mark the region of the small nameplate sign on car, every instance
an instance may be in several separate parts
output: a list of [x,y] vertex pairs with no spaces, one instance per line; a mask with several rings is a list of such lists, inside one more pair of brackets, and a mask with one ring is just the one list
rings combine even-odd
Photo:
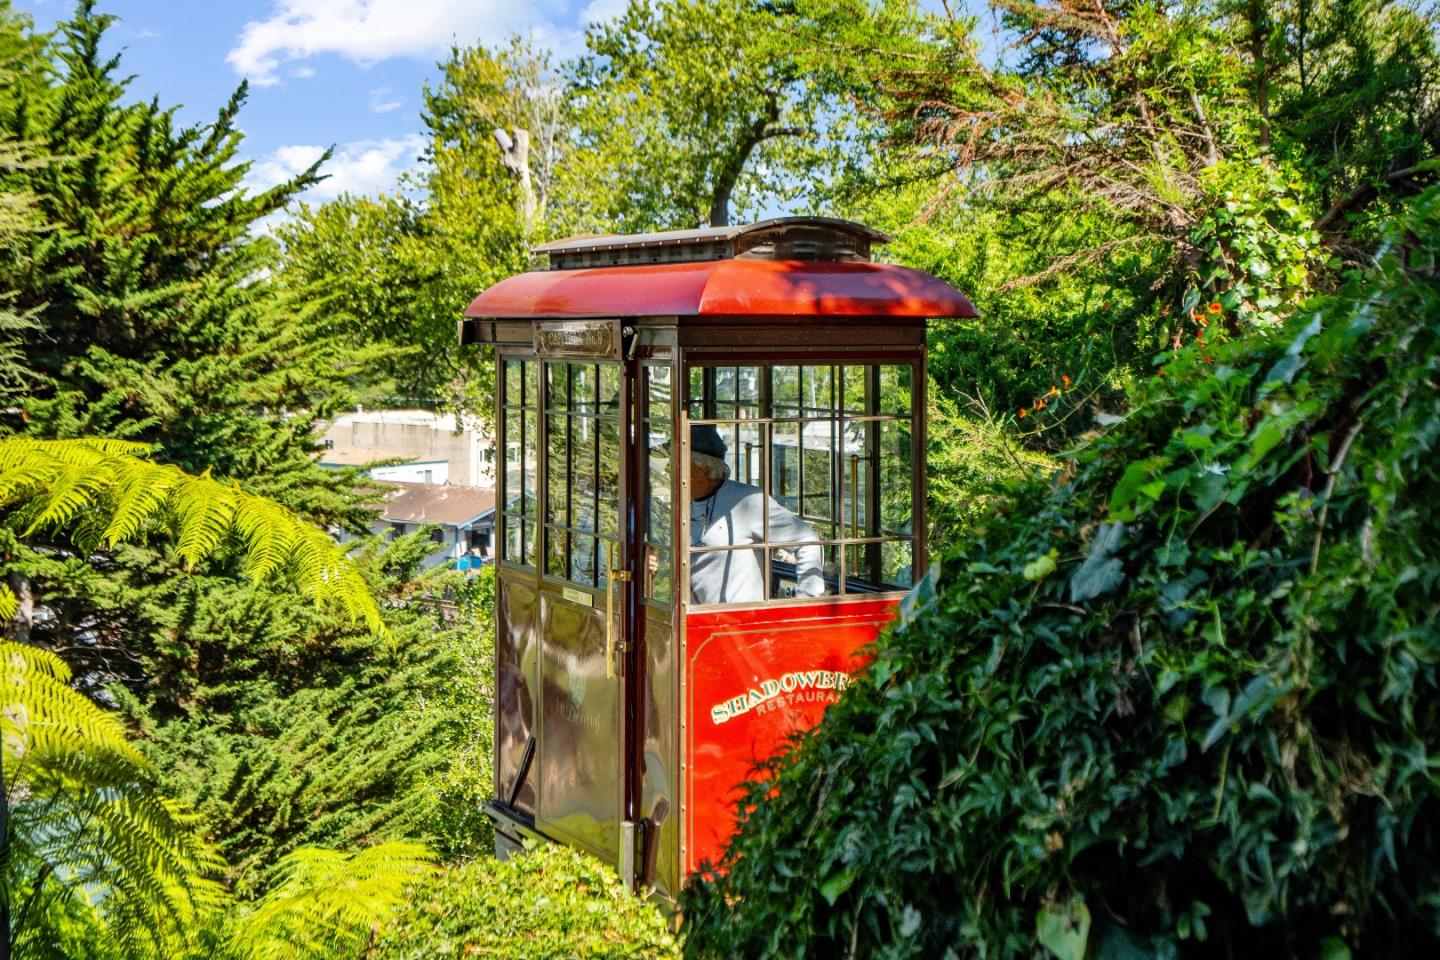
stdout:
[[550,322],[536,323],[534,330],[534,350],[541,357],[593,359],[621,359],[620,321],[611,319]]
[[586,606],[594,606],[594,599],[593,595],[585,591],[567,587],[562,588],[562,596],[569,601]]

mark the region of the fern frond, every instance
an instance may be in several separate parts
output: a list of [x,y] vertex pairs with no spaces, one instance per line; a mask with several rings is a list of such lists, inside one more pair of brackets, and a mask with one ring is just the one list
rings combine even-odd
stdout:
[[[224,867],[214,847],[202,838],[197,817],[151,791],[146,760],[128,741],[118,720],[69,687],[70,668],[53,653],[17,643],[0,642],[0,728],[10,817],[4,894],[11,903],[35,901],[43,905],[47,898],[85,898],[88,914],[103,921],[126,960],[179,955],[219,908],[223,892],[216,879]],[[18,912],[13,917],[17,953],[23,955],[28,936],[41,936],[45,926]]]
[[386,631],[372,593],[344,551],[323,531],[305,523],[278,504],[207,476],[190,476],[172,465],[156,464],[137,457],[148,449],[141,444],[98,440],[42,440],[23,437],[0,438],[0,508],[11,508],[13,521],[27,535],[43,529],[69,527],[83,549],[135,540],[153,524],[173,535],[180,558],[191,568],[219,549],[229,536],[236,536],[245,552],[244,573],[255,581],[285,571],[291,573],[302,593],[319,604],[335,604],[382,636]]
[[226,941],[236,957],[246,960],[304,960],[357,955],[374,927],[383,925],[403,901],[407,887],[433,871],[434,856],[424,845],[399,842],[378,845],[353,854],[317,848],[302,848],[284,857],[277,868],[278,884],[258,902],[255,908],[235,923]]
[[58,656],[48,651],[13,642],[0,642],[0,702],[6,706],[0,712],[0,736],[6,768],[12,780],[31,754],[98,753],[119,757],[138,765],[142,756],[129,742],[118,719],[69,686],[70,668]]

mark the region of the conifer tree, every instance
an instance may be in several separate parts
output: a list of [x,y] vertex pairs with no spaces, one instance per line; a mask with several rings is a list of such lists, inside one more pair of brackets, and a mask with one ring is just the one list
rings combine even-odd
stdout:
[[[237,118],[246,94],[243,85],[209,124],[182,126],[173,107],[133,99],[120,59],[104,55],[110,18],[85,1],[52,39],[40,38],[0,0],[0,47],[29,59],[0,90],[0,142],[24,143],[28,156],[51,159],[0,173],[4,194],[28,197],[46,231],[9,234],[0,248],[0,291],[14,290],[11,308],[40,326],[5,367],[21,377],[24,421],[9,425],[33,437],[97,436],[144,442],[156,462],[235,482],[247,493],[267,495],[322,526],[361,529],[377,496],[352,473],[325,471],[314,462],[314,424],[347,395],[354,372],[385,356],[352,339],[343,342],[312,322],[309,288],[274,284],[275,246],[256,226],[321,174],[314,168],[266,192],[249,192]],[[4,617],[5,637],[55,652],[68,664],[78,688],[122,712],[168,794],[189,802],[214,828],[228,859],[251,876],[300,843],[364,842],[402,835],[436,838],[448,849],[486,838],[441,801],[449,794],[474,792],[487,776],[468,751],[476,735],[480,672],[467,618],[446,631],[430,595],[456,587],[447,580],[417,585],[414,564],[383,550],[370,567],[368,587],[383,600],[393,640],[386,640],[267,581],[245,582],[243,551],[222,545],[207,562],[191,566],[167,541],[144,539],[95,550],[57,529],[25,540],[0,523],[0,565],[18,600],[15,616]]]
[[314,468],[311,423],[345,395],[345,373],[367,356],[310,332],[303,290],[284,300],[263,277],[273,266],[274,244],[255,234],[256,224],[318,178],[318,164],[270,189],[254,194],[242,185],[249,165],[238,160],[242,136],[235,123],[247,91],[243,83],[208,125],[179,126],[173,107],[132,100],[118,58],[101,52],[112,16],[95,12],[95,0],[82,0],[73,19],[60,27],[50,70],[31,69],[17,76],[0,114],[0,137],[33,144],[54,159],[23,177],[48,230],[11,243],[0,255],[0,288],[12,289],[16,310],[40,309],[40,335],[28,340],[24,361],[36,375],[25,407],[31,433],[58,436],[113,436],[155,444],[163,458],[189,471],[247,478],[288,504],[324,521],[352,519],[355,500],[345,481]]

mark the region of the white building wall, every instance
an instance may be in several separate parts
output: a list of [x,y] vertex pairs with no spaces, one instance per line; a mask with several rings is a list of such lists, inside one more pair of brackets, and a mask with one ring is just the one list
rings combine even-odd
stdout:
[[[418,410],[361,411],[338,418],[325,429],[324,440],[331,452],[321,457],[322,462],[356,462],[349,452],[382,451],[387,455],[411,457],[418,461],[448,463],[447,475],[442,479],[437,471],[430,482],[450,482],[460,485],[495,487],[495,462],[492,438],[475,421],[459,420],[452,414],[438,415],[430,411]],[[375,472],[377,479],[424,481],[418,476],[398,477]]]
[[368,472],[373,479],[392,482],[445,484],[450,481],[451,463],[444,461],[432,461],[428,462],[418,462],[374,468]]

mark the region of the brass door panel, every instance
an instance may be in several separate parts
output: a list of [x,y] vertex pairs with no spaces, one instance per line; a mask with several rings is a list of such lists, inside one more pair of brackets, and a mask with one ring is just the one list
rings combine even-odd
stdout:
[[544,831],[558,835],[613,863],[618,856],[621,797],[621,684],[618,677],[607,677],[605,605],[602,599],[589,607],[547,589],[541,596],[541,631],[545,639],[540,660],[543,735],[537,759],[541,799],[540,814]]
[[530,738],[536,734],[539,651],[537,628],[538,594],[533,577],[502,571],[498,576],[496,606],[497,631],[495,653],[497,681],[496,769],[496,796],[507,800],[514,792],[516,809],[533,817],[537,810],[533,767],[515,793],[515,784]]

